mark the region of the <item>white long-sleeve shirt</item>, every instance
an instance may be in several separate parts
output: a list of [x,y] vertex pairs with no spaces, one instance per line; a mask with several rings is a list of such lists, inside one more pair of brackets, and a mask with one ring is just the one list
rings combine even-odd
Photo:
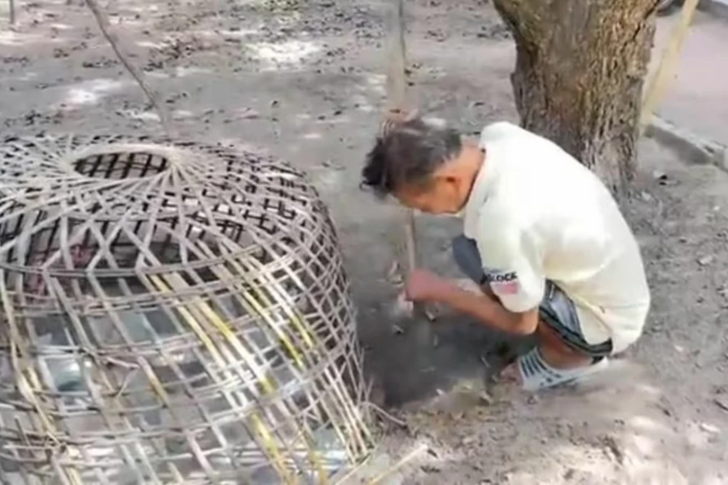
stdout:
[[596,176],[554,143],[509,123],[501,122],[486,126],[481,135],[480,144],[485,153],[485,161],[464,210],[465,235],[476,240],[486,275],[493,291],[509,311],[522,312],[537,308],[543,297],[546,278],[558,285],[575,304],[584,338],[589,344],[598,344],[611,339],[614,353],[622,351],[641,335],[650,305],[650,295],[638,244],[611,194]]

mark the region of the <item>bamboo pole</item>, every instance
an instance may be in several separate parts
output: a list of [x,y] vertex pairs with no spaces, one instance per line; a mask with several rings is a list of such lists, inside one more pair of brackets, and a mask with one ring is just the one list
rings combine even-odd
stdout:
[[390,16],[388,16],[389,21],[388,58],[388,70],[387,85],[388,107],[391,111],[400,112],[405,108],[406,100],[406,46],[404,34],[404,9],[403,0],[391,0],[392,4],[392,11]]
[[700,0],[686,0],[683,5],[678,23],[674,28],[667,45],[664,50],[657,69],[648,86],[641,110],[639,130],[640,136],[643,135],[646,128],[650,123],[654,111],[659,104],[663,99],[668,82],[674,72],[679,53],[686,37],[689,27],[699,1]]
[[[392,10],[389,20],[388,64],[387,85],[387,97],[389,113],[403,113],[406,105],[406,46],[404,32],[404,9],[403,0],[391,0]],[[416,232],[414,212],[411,208],[406,210],[404,225],[404,243],[406,254],[406,268],[400,268],[407,274],[417,267]]]
[[171,138],[175,138],[175,132],[172,125],[170,113],[163,104],[159,102],[156,96],[146,80],[144,73],[137,68],[131,61],[129,57],[121,47],[120,41],[112,29],[107,15],[100,7],[97,0],[85,0],[86,4],[93,14],[102,33],[114,51],[121,63],[135,80],[158,115],[163,129],[166,135]]

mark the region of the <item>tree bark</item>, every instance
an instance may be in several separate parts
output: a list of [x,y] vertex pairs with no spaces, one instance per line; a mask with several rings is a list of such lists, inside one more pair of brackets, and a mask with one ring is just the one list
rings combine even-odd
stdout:
[[511,77],[516,105],[523,127],[551,139],[593,171],[616,193],[626,189],[634,174],[642,92],[654,37],[656,0],[494,0],[495,6],[514,37],[517,53],[515,70]]

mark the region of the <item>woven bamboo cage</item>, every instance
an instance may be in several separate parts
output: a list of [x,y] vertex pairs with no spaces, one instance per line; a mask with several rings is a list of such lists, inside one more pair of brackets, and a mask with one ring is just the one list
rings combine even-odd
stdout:
[[361,461],[374,445],[365,405],[368,393],[361,372],[361,353],[355,341],[355,315],[336,237],[326,209],[305,177],[283,162],[227,148],[193,143],[169,143],[141,138],[64,136],[4,140],[0,149],[0,393],[0,482],[15,484],[131,484],[146,483],[223,484],[326,483]]

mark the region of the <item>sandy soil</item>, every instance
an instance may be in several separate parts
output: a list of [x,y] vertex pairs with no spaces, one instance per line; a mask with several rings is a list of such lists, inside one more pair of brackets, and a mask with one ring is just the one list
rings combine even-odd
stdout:
[[[401,218],[396,207],[377,203],[358,190],[358,173],[383,104],[383,26],[385,1],[257,0],[186,2],[111,0],[112,21],[137,64],[144,68],[184,136],[232,141],[279,156],[308,171],[334,213],[361,313],[360,328],[371,372],[379,378],[388,406],[406,406],[392,411],[408,423],[403,429],[392,424],[382,446],[396,460],[419,442],[429,447],[394,482],[416,484],[674,484],[715,485],[728,483],[728,310],[728,218],[728,175],[711,167],[687,167],[649,140],[643,143],[635,196],[623,205],[643,247],[655,304],[645,336],[601,386],[532,398],[498,385],[489,388],[489,399],[480,399],[484,354],[491,355],[500,340],[461,318],[436,322],[439,345],[434,349],[421,327],[396,336],[388,311],[394,295],[385,275],[393,257],[389,241],[397,237]],[[0,124],[3,134],[100,130],[114,133],[159,132],[158,120],[97,30],[90,14],[74,1],[22,1],[16,31],[0,30]],[[487,121],[515,119],[508,76],[513,64],[513,47],[489,3],[482,0],[412,0],[409,21],[412,103],[474,135]],[[420,218],[421,253],[427,266],[455,275],[448,251],[450,238],[459,232],[458,220]]]

